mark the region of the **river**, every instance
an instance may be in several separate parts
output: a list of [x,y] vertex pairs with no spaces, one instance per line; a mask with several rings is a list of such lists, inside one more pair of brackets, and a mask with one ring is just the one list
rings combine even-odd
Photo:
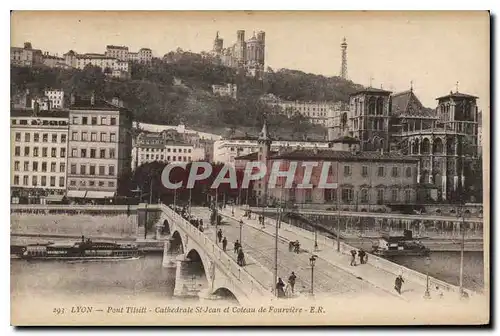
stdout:
[[[97,295],[104,295],[132,299],[164,298],[171,302],[175,281],[175,270],[162,268],[162,255],[149,255],[143,258],[135,260],[112,262],[97,262],[75,263],[52,261],[37,261],[11,260],[11,293],[13,297],[21,298],[38,297],[49,298],[55,296],[74,296],[89,297]],[[432,261],[428,271],[430,275],[453,284],[458,284],[460,252],[434,252],[431,256]],[[464,259],[464,287],[481,291],[484,285],[483,276],[483,257],[481,252],[465,252]],[[392,260],[400,264],[424,273],[426,269],[424,258],[418,257],[403,257]]]

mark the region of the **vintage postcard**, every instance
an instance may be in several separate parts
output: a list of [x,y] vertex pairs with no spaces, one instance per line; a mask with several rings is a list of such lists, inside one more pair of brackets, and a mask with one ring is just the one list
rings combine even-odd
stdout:
[[11,15],[10,80],[11,324],[16,326],[123,325],[179,326],[296,325],[482,325],[490,322],[489,194],[490,66],[490,14],[485,11],[324,12],[250,11],[213,12],[13,11]]

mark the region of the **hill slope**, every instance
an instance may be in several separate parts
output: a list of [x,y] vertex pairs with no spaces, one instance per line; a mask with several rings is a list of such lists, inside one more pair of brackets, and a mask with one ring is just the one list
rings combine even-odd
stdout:
[[[229,131],[241,135],[245,133],[256,134],[265,117],[272,131],[277,137],[314,138],[324,138],[326,131],[323,127],[311,124],[303,117],[299,116],[289,119],[279,114],[277,109],[263,104],[259,99],[262,94],[271,93],[283,99],[291,100],[330,101],[347,101],[348,95],[362,87],[337,77],[328,77],[304,73],[300,71],[283,69],[276,72],[268,69],[263,82],[247,77],[233,69],[217,65],[206,55],[178,51],[170,53],[166,60],[154,59],[150,66],[135,64],[131,65],[131,79],[123,80],[106,77],[99,68],[90,66],[82,70],[51,69],[43,66],[31,68],[11,66],[11,95],[13,96],[28,89],[35,94],[40,93],[46,88],[60,88],[68,92],[75,91],[80,94],[88,94],[93,91],[107,99],[115,97],[121,98],[134,113],[135,119],[140,122],[162,124],[175,124],[183,122],[189,127],[202,131],[222,133]],[[238,84],[238,99],[214,96],[211,91],[212,84],[233,83]]]

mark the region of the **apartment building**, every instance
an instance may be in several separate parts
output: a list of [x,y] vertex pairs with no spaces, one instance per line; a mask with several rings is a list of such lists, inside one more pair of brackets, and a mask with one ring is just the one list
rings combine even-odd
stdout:
[[227,96],[231,97],[234,99],[238,98],[237,97],[237,85],[235,84],[226,84],[222,85],[212,85],[212,90],[213,94],[221,96]]
[[31,110],[25,109],[17,109],[11,110],[11,175],[10,180],[12,201],[16,203],[20,201],[24,203],[43,203],[53,201],[61,201],[66,192],[68,129],[68,111],[41,111],[36,108]]
[[63,90],[55,89],[45,89],[44,92],[45,97],[49,98],[50,103],[50,107],[53,109],[63,109],[64,107],[64,92]]
[[131,138],[131,112],[123,106],[120,101],[116,100],[109,102],[97,98],[93,95],[89,98],[79,98],[72,93],[69,112],[68,177],[68,198],[102,199],[114,197],[118,189],[119,177],[130,170],[132,145]]
[[31,66],[39,64],[43,64],[43,55],[41,50],[37,49],[33,49],[31,42],[25,42],[23,47],[11,47],[10,52],[10,56],[11,64],[22,66]]

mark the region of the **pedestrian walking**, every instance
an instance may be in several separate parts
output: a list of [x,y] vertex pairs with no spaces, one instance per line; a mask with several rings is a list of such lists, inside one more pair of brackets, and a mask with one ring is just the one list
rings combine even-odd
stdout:
[[227,240],[225,236],[222,241],[222,245],[224,253],[226,250],[227,244]]
[[223,236],[222,231],[220,228],[219,231],[218,230],[217,235],[219,243],[221,243],[222,239]]
[[438,296],[441,300],[444,296],[444,294],[442,290],[440,290],[439,286],[436,286],[436,291],[438,292]]
[[245,262],[244,253],[241,247],[238,252],[237,261],[238,265],[241,266],[245,266]]
[[281,278],[278,278],[278,281],[276,285],[277,297],[279,298],[283,298],[285,297],[285,293],[284,289],[285,285]]
[[355,250],[351,250],[351,259],[350,266],[356,266],[356,259],[355,261],[356,256],[356,252]]
[[240,244],[238,240],[236,240],[234,244],[234,253],[238,253],[238,251],[241,245]]
[[294,293],[294,287],[296,280],[296,276],[293,271],[292,272],[288,279],[288,282],[290,286],[292,294]]
[[404,281],[401,275],[400,275],[396,277],[395,282],[395,287],[394,287],[397,292],[401,295],[402,283],[403,285]]
[[364,264],[365,262],[364,258],[366,254],[364,251],[364,250],[361,249],[358,253],[359,258],[360,262],[360,264]]

